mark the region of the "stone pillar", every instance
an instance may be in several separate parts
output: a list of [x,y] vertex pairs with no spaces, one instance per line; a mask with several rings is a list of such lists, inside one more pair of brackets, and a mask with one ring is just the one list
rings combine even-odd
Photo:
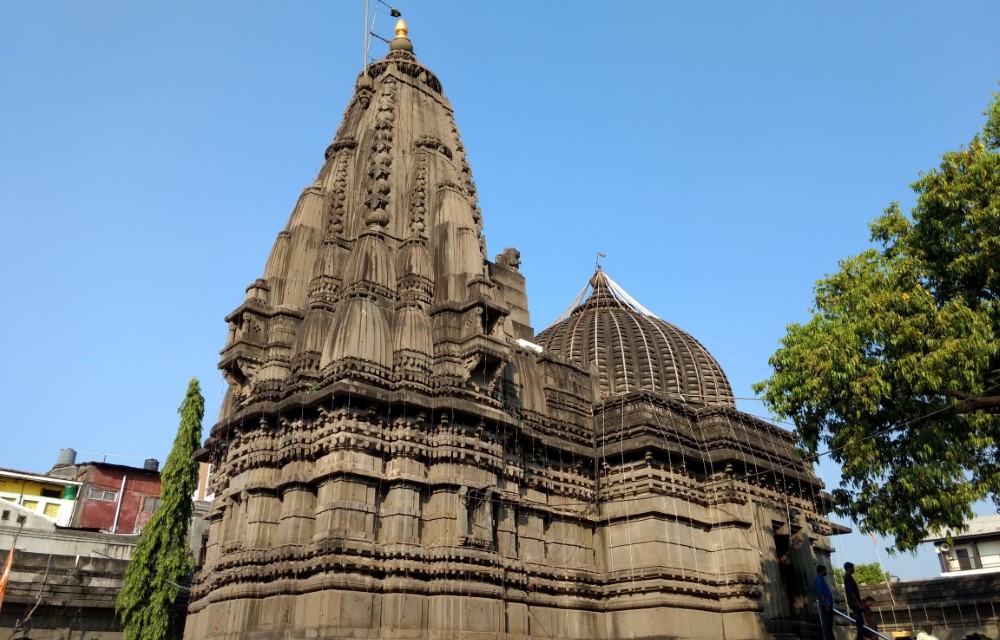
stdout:
[[544,516],[539,512],[532,510],[524,510],[520,515],[518,525],[518,534],[519,542],[522,552],[522,558],[525,562],[542,564],[546,562],[545,537],[545,527]]
[[375,481],[352,476],[327,478],[321,482],[317,491],[315,528],[313,537],[316,541],[328,538],[339,538],[370,541],[374,539],[376,507],[377,498]]
[[282,498],[278,535],[283,544],[302,545],[309,543],[312,539],[314,533],[316,502],[316,493],[312,487],[305,485],[292,485],[285,489]]
[[227,509],[215,510],[209,517],[209,531],[208,542],[206,546],[206,553],[203,568],[208,568],[213,566],[217,563],[218,559],[221,540],[224,528],[224,520]]
[[508,504],[501,504],[496,525],[497,528],[498,552],[504,556],[510,558],[518,558],[519,541],[518,540],[518,526],[517,521],[518,509]]
[[246,535],[245,548],[252,549],[268,549],[272,547],[275,540],[275,533],[278,526],[281,507],[279,498],[273,493],[269,491],[250,491],[248,495],[246,510]]
[[760,573],[762,577],[764,593],[763,598],[763,616],[765,620],[777,621],[770,630],[774,632],[786,632],[790,626],[786,623],[778,624],[789,619],[789,611],[784,584],[782,583],[775,541],[775,534],[774,523],[781,516],[771,510],[758,506],[756,510],[757,536],[761,561],[761,568]]
[[229,499],[229,503],[224,512],[222,524],[222,537],[221,541],[224,547],[231,545],[240,544],[246,540],[246,522],[247,494],[244,492],[234,495]]
[[458,521],[466,516],[457,492],[453,487],[435,487],[430,490],[430,496],[423,510],[423,522],[422,543],[429,546],[452,546],[458,543]]
[[808,525],[800,528],[793,527],[794,532],[791,537],[790,550],[788,555],[790,564],[788,575],[794,580],[791,607],[792,616],[801,621],[814,622],[817,618],[818,612],[814,603],[815,599],[813,583],[817,561],[812,549],[812,541],[810,537],[810,530]]
[[405,483],[399,483],[390,487],[381,504],[378,536],[379,542],[388,544],[397,543],[420,544],[420,532],[421,490],[419,486]]

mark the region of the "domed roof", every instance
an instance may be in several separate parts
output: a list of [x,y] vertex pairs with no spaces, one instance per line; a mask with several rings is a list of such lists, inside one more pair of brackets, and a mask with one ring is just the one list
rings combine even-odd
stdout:
[[[705,347],[689,334],[655,316],[632,298],[599,268],[572,306],[551,326],[539,334],[535,340],[547,351],[591,371],[597,376],[600,391],[606,397],[644,389],[660,396],[678,399],[687,404],[736,407],[730,385],[721,367]],[[590,289],[590,296],[580,303]]]

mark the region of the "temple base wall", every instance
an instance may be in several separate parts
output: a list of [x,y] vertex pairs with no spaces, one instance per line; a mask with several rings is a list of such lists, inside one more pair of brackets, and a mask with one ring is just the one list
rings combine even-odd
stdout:
[[570,602],[548,606],[465,595],[382,594],[360,591],[325,590],[295,596],[282,595],[256,599],[242,599],[212,603],[188,617],[184,637],[208,640],[304,640],[344,638],[364,638],[370,640],[547,640],[556,639],[589,640],[661,640],[682,638],[692,640],[757,640],[771,637],[755,611],[721,612],[709,609],[660,606],[604,611],[574,608]]

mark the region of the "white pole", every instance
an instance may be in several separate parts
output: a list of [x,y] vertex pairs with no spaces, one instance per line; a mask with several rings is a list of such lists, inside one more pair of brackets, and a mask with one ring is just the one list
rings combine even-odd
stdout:
[[370,11],[369,4],[369,0],[365,0],[364,36],[363,51],[363,60],[362,71],[364,71],[367,65],[369,38],[368,16]]
[[881,560],[878,544],[875,536],[873,532],[869,531],[869,534],[873,542],[874,547],[879,568],[886,577],[885,584],[893,606],[895,607],[896,603],[890,582],[890,576],[885,570]]
[[111,533],[117,533],[117,526],[118,522],[124,494],[126,483],[126,478],[127,477],[123,476],[120,490],[116,507],[113,525]]

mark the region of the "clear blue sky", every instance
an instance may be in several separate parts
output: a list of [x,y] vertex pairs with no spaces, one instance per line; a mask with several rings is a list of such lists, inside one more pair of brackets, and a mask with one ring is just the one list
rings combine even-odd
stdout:
[[[599,250],[607,273],[648,308],[697,337],[724,366],[737,396],[751,398],[750,385],[769,376],[768,360],[789,322],[806,320],[814,282],[867,244],[867,223],[892,201],[912,204],[911,181],[973,135],[1000,77],[1000,2],[648,2],[399,2],[420,60],[436,72],[452,102],[480,193],[490,256],[515,245],[522,253],[534,327],[540,331],[562,312],[590,277]],[[191,375],[201,378],[208,405],[206,431],[216,417],[224,386],[215,365],[227,332],[223,317],[241,302],[303,187],[313,182],[362,66],[364,2],[101,2],[0,0],[0,263],[6,297],[0,324],[6,347],[0,377],[0,466],[45,472],[63,447],[127,456],[116,462],[166,457],[177,425],[176,409]],[[907,578],[937,573],[934,555],[888,561],[887,568]],[[871,541],[857,536],[836,539],[838,560],[874,561]],[[381,12],[374,30],[391,38],[393,20]],[[759,401],[738,402],[749,414],[765,413]],[[824,466],[820,473],[832,487],[838,471]],[[375,40],[372,53],[380,58],[386,46]]]

